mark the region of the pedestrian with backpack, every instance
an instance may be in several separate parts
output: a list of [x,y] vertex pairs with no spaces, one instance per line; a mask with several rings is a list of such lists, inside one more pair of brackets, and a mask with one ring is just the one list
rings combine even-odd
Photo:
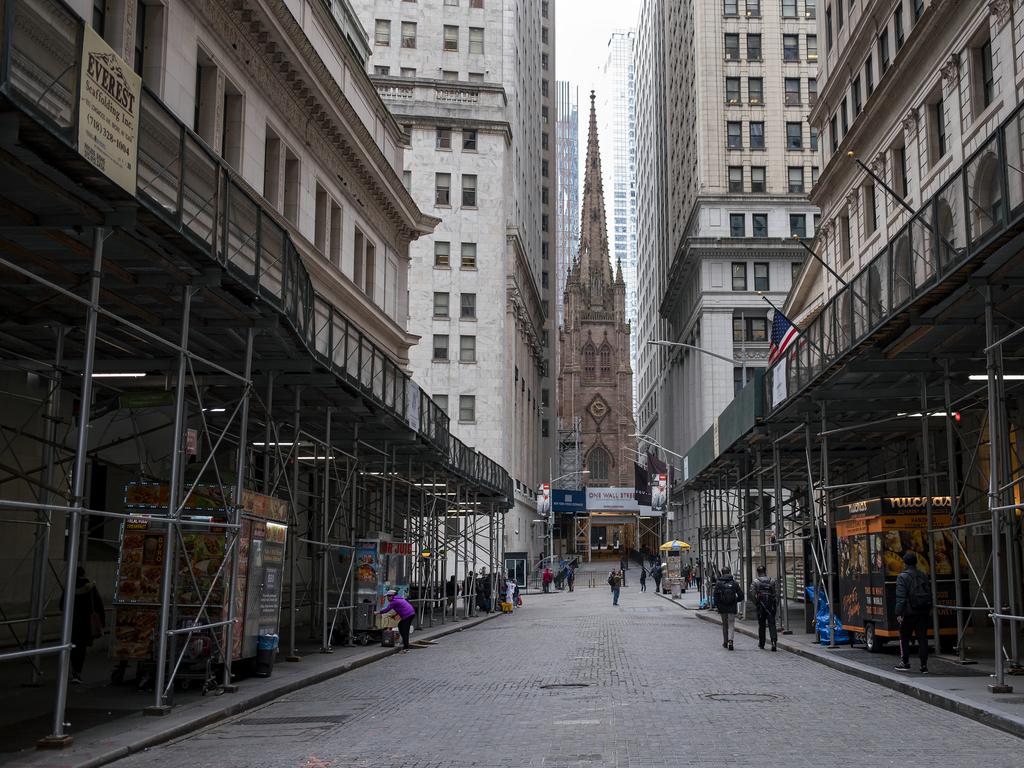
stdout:
[[741,587],[735,580],[729,566],[724,566],[721,571],[721,576],[716,580],[713,592],[715,602],[722,621],[723,642],[722,647],[732,651],[734,647],[735,624],[738,604],[745,598]]
[[647,569],[643,563],[641,563],[641,571],[639,579],[640,583],[640,591],[645,593],[646,589]]
[[661,590],[660,586],[663,575],[661,564],[656,564],[652,569],[651,574],[655,584],[655,591],[660,594]]
[[777,633],[776,616],[778,600],[778,586],[775,580],[767,575],[767,569],[763,564],[756,567],[757,577],[751,585],[750,591],[753,596],[755,607],[757,612],[758,626],[759,648],[764,649],[766,638],[766,626],[770,633],[771,649],[774,653],[777,649]]
[[929,578],[917,568],[917,555],[909,550],[903,557],[905,568],[897,577],[896,588],[895,614],[899,626],[901,662],[894,668],[898,671],[910,671],[909,660],[911,637],[916,635],[921,674],[927,674],[928,644],[927,632],[932,608],[932,597]]
[[613,604],[617,607],[623,580],[622,571],[618,570],[612,570],[609,574],[608,579],[608,583],[611,589]]

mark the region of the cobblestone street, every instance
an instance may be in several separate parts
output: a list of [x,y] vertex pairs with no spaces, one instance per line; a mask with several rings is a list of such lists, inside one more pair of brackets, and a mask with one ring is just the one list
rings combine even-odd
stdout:
[[738,635],[734,653],[720,648],[720,630],[650,592],[642,594],[632,579],[614,609],[607,588],[579,588],[574,594],[529,595],[522,610],[442,639],[435,646],[400,655],[305,689],[226,722],[117,763],[122,768],[278,767],[483,768],[602,766],[657,768],[673,766],[773,766],[826,768],[853,765],[1021,766],[1022,743],[1017,738],[788,653],[761,652],[752,639]]

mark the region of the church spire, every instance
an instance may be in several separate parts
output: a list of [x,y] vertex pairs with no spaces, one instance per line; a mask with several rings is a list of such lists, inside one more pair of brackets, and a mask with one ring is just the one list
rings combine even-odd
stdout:
[[581,220],[580,257],[580,277],[591,296],[591,300],[600,300],[605,288],[610,287],[613,279],[609,255],[606,218],[605,212],[594,91],[590,92],[591,103]]

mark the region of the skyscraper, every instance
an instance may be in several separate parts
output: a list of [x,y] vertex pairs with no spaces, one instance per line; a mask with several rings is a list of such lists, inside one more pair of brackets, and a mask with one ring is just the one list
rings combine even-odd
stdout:
[[[626,287],[626,319],[635,328],[637,324],[636,225],[637,220],[636,195],[636,102],[634,53],[636,36],[633,30],[615,31],[609,38],[606,57],[603,67],[603,83],[599,113],[601,117],[600,131],[605,143],[604,165],[607,182],[605,189],[605,206],[610,215],[609,224],[609,240],[612,262],[621,266]],[[635,371],[637,358],[636,333],[631,335],[630,361]],[[637,391],[635,378],[632,396],[635,409]]]
[[549,469],[548,449],[555,437],[546,438],[542,403],[552,401],[546,372],[556,370],[549,357],[552,289],[547,266],[554,222],[550,214],[553,185],[549,74],[553,74],[553,4],[543,0],[489,0],[485,3],[430,0],[397,3],[392,0],[354,0],[362,25],[372,32],[369,66],[379,93],[408,133],[410,146],[406,153],[405,181],[418,205],[441,220],[433,234],[410,247],[409,329],[422,339],[409,353],[413,377],[450,415],[452,432],[469,445],[482,449],[508,470],[514,481],[515,504],[506,521],[505,555],[518,562],[535,561],[544,549],[543,529],[534,525],[536,490]]
[[556,145],[557,167],[557,253],[556,257],[558,326],[562,326],[564,309],[562,298],[569,269],[578,254],[580,219],[578,99],[578,90],[575,85],[566,81],[556,81]]

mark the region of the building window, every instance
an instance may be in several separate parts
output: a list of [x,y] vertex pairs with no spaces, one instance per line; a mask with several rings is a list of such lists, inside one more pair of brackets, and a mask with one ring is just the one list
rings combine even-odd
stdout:
[[739,104],[741,96],[740,87],[740,78],[736,77],[727,77],[725,80],[725,93],[726,103],[734,105]]
[[272,208],[279,211],[281,202],[280,198],[282,147],[281,140],[271,128],[267,125],[265,136],[264,175],[263,195]]
[[[484,0],[470,0],[469,7],[473,9],[484,9]],[[545,13],[543,18],[547,18],[547,14]]]
[[741,122],[737,122],[731,121],[727,123],[727,148],[733,150],[737,150],[742,148]]
[[847,107],[847,100],[845,95],[840,104],[840,114],[843,136],[849,131],[849,123]]
[[469,54],[484,54],[484,28],[478,27],[469,27]]
[[763,166],[751,166],[751,192],[758,193],[762,193],[766,191],[766,168]]
[[724,38],[725,59],[730,60],[739,60],[740,56],[740,45],[738,33],[725,33]]
[[837,34],[842,30],[844,23],[844,17],[843,0],[836,0],[836,24]]
[[804,168],[801,166],[790,166],[788,169],[788,193],[801,194],[805,193],[804,178]]
[[450,242],[446,241],[435,241],[434,246],[434,263],[435,267],[449,268],[450,264]]
[[738,0],[723,0],[723,15],[728,16],[738,16]]
[[913,10],[914,22],[916,23],[920,18],[923,13],[924,7],[924,0],[913,0]]
[[812,187],[817,184],[819,176],[819,168],[816,166],[812,166],[811,171],[811,185]]
[[458,52],[458,27],[453,25],[443,25],[443,51],[450,52]]
[[451,141],[452,129],[449,127],[436,127],[435,149],[451,149]]
[[400,73],[401,77],[406,78],[416,78],[416,68],[410,67],[400,67]]
[[733,316],[733,342],[743,342],[745,339],[745,329],[744,318],[741,316]]
[[851,236],[848,210],[840,214],[840,263],[844,264],[849,261],[851,254]]
[[317,183],[315,195],[314,234],[314,245],[319,250],[337,267],[341,267],[341,225],[342,209],[321,184]]
[[473,129],[462,129],[462,147],[463,151],[477,151],[477,143],[478,139],[477,134],[477,130]]
[[363,234],[357,226],[354,231],[354,237],[353,282],[372,300],[374,296],[374,285],[376,272],[375,255],[375,244]]
[[768,237],[768,215],[765,213],[754,213],[751,215],[752,223],[752,237]]
[[728,166],[728,186],[729,192],[743,192],[743,170],[742,166]]
[[459,395],[459,421],[465,423],[473,423],[476,421],[475,414],[475,396],[471,395]]
[[747,266],[745,262],[733,262],[731,266],[732,286],[732,291],[747,291]]
[[871,53],[868,53],[865,62],[864,67],[865,85],[867,98],[872,95],[874,88],[873,58]]
[[448,292],[434,292],[433,297],[433,316],[436,318],[449,318],[449,300],[450,296]]
[[741,238],[746,236],[745,223],[745,214],[739,213],[732,213],[730,216],[730,237],[737,238]]
[[[745,340],[753,342],[764,342],[768,341],[767,328],[767,318],[763,317],[745,317]],[[763,290],[758,288],[754,290]]]
[[432,359],[435,361],[447,361],[449,358],[449,336],[446,334],[433,334],[433,355]]
[[793,18],[797,17],[797,0],[782,0],[782,17]]
[[790,214],[789,218],[790,222],[790,233],[791,237],[806,238],[807,234],[806,227],[806,214]]
[[747,34],[746,38],[747,52],[747,59],[753,61],[760,61],[762,58],[762,38],[761,34]]
[[817,40],[817,36],[808,34],[806,38],[807,61],[814,62],[818,60]]
[[460,355],[459,360],[463,363],[476,363],[476,339],[475,335],[460,335]]
[[886,72],[890,64],[889,47],[888,30],[886,27],[878,37],[878,52],[880,63],[880,70],[879,77],[883,76]]
[[401,24],[401,47],[413,49],[416,48],[416,34],[417,24],[414,22],[403,21]]
[[466,269],[475,269],[477,266],[477,243],[461,243],[461,268]]
[[435,205],[443,207],[450,206],[450,195],[451,175],[447,173],[435,173]]
[[796,285],[799,279],[799,277],[802,271],[802,262],[791,262],[791,285]]
[[837,120],[837,116],[833,115],[830,121],[829,130],[830,128],[830,144],[832,153],[838,152],[839,138]]
[[462,293],[460,296],[460,319],[467,320],[476,319],[476,293]]
[[809,126],[809,147],[811,151],[816,152],[818,151],[819,143],[819,132],[818,128],[814,126]]
[[599,354],[600,374],[602,379],[610,379],[612,371],[611,358],[612,357],[610,348],[606,343],[601,347]]
[[447,415],[449,406],[449,399],[447,394],[434,394],[432,398],[439,409]]
[[853,80],[851,86],[851,92],[853,113],[853,117],[856,118],[862,110],[861,86],[860,81],[860,77],[858,74]]
[[463,174],[461,183],[462,185],[462,206],[468,208],[475,208],[477,205],[477,175]]
[[770,291],[769,270],[769,263],[762,263],[755,262],[753,266],[754,286],[754,291]]
[[800,78],[784,78],[785,107],[801,106]]
[[865,235],[868,236],[874,233],[878,228],[876,191],[874,183],[870,181],[864,184],[863,200]]
[[814,106],[817,102],[818,98],[817,79],[815,78],[808,78],[807,82],[808,88],[808,106]]
[[289,148],[285,147],[284,154],[284,182],[283,213],[286,219],[293,224],[298,224],[299,216],[300,184],[300,162],[298,158]]
[[459,77],[458,71],[448,70],[442,70],[442,80],[449,82],[453,82],[458,81]]
[[930,142],[929,140],[930,159],[933,163],[944,157],[947,151],[947,142],[945,118],[944,101],[940,90],[934,102],[928,108],[929,120]]
[[832,10],[830,6],[826,6],[825,19],[826,43],[827,51],[831,51],[833,44]]
[[156,90],[160,89],[160,79],[163,69],[164,27],[164,6],[156,3],[150,5],[138,0],[137,5],[133,66],[136,73],[142,77],[144,84]]
[[750,105],[758,105],[762,104],[764,100],[763,93],[763,79],[759,77],[752,77],[748,79],[748,97]]
[[595,378],[596,368],[596,352],[593,346],[588,343],[584,348],[582,353],[583,363],[583,375],[585,380],[591,380]]
[[750,122],[749,126],[750,148],[756,150],[762,150],[765,148],[764,137],[764,122]]
[[746,0],[745,6],[746,10],[746,16],[752,18],[761,18],[761,5],[760,0]]
[[900,197],[905,199],[909,192],[909,186],[907,162],[907,154],[905,145],[900,145],[893,148],[892,152],[893,156],[893,182],[894,190]]
[[374,65],[374,76],[390,76],[390,67],[385,65]]
[[472,71],[468,73],[468,82],[474,82],[479,83],[484,81],[484,73],[480,72],[472,72]]
[[374,41],[376,46],[381,46],[385,47],[390,46],[390,40],[391,24],[390,20],[382,19],[375,19],[375,28]]
[[610,458],[608,452],[600,446],[595,446],[591,450],[587,458],[587,464],[589,471],[589,480],[591,484],[598,483],[606,485],[609,481]]
[[802,123],[798,122],[786,122],[786,146],[787,150],[802,150]]
[[783,60],[789,62],[794,62],[799,61],[799,36],[795,34],[783,34]]
[[895,49],[898,53],[904,43],[905,39],[903,24],[903,7],[901,2],[896,7],[893,14]]
[[974,73],[974,91],[975,115],[979,114],[994,101],[995,93],[993,58],[991,38],[989,38],[972,49],[972,69]]

